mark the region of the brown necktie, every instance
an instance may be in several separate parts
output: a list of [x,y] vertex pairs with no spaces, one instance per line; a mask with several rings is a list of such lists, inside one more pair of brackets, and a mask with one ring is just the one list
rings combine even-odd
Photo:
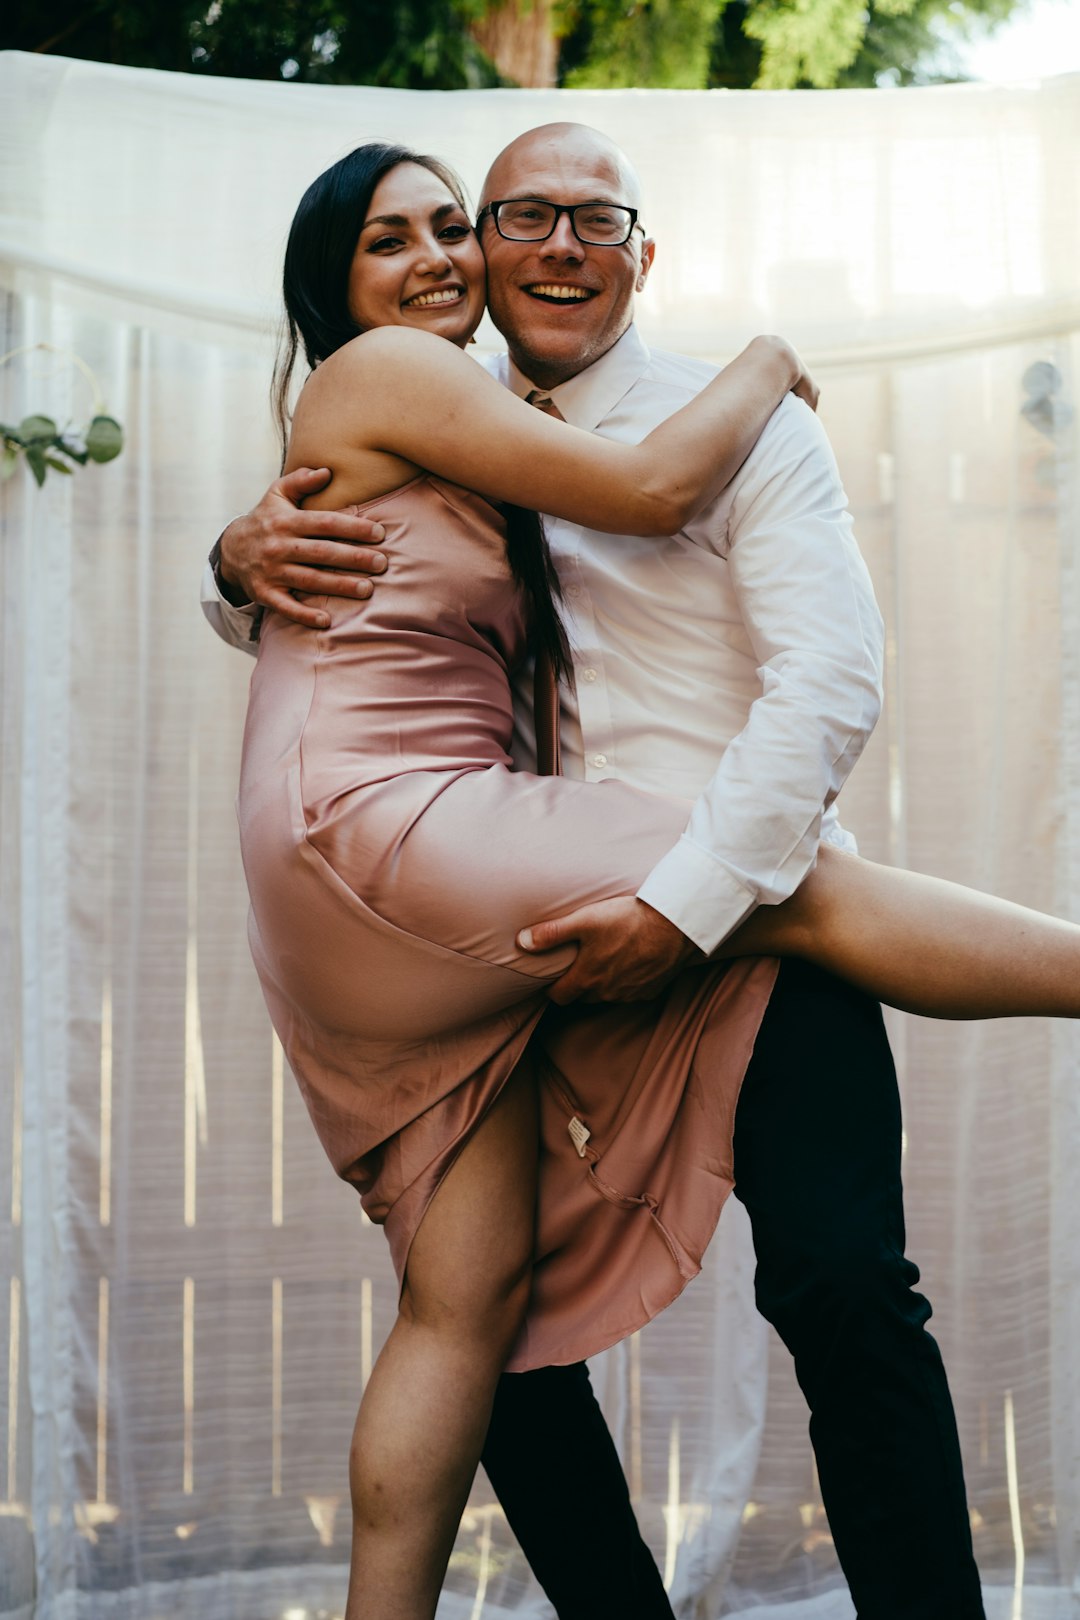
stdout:
[[560,421],[566,420],[553,400],[538,389],[533,389],[526,396],[526,402],[536,408]]
[[[533,695],[537,769],[538,775],[561,775],[560,738],[560,711],[558,685],[550,655],[542,649],[535,660]],[[527,403],[561,421],[565,420],[552,399],[540,390],[533,388],[526,397]]]

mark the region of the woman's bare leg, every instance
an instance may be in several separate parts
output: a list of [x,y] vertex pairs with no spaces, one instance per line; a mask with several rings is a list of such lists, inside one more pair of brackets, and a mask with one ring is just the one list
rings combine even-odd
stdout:
[[1029,1015],[1080,1017],[1080,927],[944,880],[888,868],[823,845],[818,864],[790,900],[779,906],[761,906],[724,945],[724,955],[772,954],[802,956],[889,1004],[925,1016],[958,1019]]
[[358,1413],[350,1455],[353,1526],[352,1557],[346,1620],[429,1620],[435,1613],[443,1577],[486,1433],[495,1386],[522,1320],[528,1295],[534,1238],[537,1150],[536,1091],[526,1066],[513,1076],[441,1184],[413,1241],[397,1321],[377,1361]]

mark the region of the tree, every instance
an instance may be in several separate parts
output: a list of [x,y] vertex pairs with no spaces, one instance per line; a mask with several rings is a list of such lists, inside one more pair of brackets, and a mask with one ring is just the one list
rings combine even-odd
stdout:
[[495,4],[488,6],[484,15],[473,22],[470,30],[473,37],[507,81],[521,85],[547,87],[555,85],[559,51],[558,22],[553,12],[553,0],[496,0]]
[[51,0],[45,9],[38,0],[7,0],[0,39],[3,48],[56,53],[139,66],[244,77],[439,89],[487,87],[505,82],[470,30],[493,8],[491,0],[363,0]]
[[2,47],[65,54],[133,65],[261,78],[445,89],[556,82],[575,87],[780,88],[922,83],[959,76],[948,42],[997,25],[1028,0],[47,0],[7,0],[0,38]]
[[818,88],[920,83],[958,77],[957,63],[947,61],[949,44],[999,24],[1027,0],[687,0],[636,0],[567,0],[563,7],[562,83],[584,87],[610,87],[616,84],[671,88]]
[[872,5],[859,50],[853,61],[839,72],[835,84],[841,88],[923,84],[954,80],[964,77],[958,65],[958,48],[972,38],[992,32],[1015,11],[1026,9],[1029,0],[968,0],[962,5],[942,4],[940,0],[917,0],[905,11],[892,11]]
[[611,88],[627,85],[673,88],[699,88],[707,84],[710,59],[724,0],[650,0],[629,6],[625,0],[587,0],[583,3],[563,5],[561,19],[564,34],[559,76],[566,87]]

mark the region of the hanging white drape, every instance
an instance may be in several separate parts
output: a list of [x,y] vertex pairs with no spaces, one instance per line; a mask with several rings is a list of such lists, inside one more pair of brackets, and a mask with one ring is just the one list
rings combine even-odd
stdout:
[[[225,81],[0,54],[0,267],[4,349],[44,341],[81,354],[129,433],[121,460],[36,489],[22,469],[0,492],[0,1028],[0,1620],[140,1620],[245,1620],[341,1614],[348,1535],[346,1448],[356,1402],[395,1305],[383,1240],[326,1165],[272,1039],[249,962],[232,801],[249,664],[213,639],[196,603],[202,557],[227,518],[253,502],[277,467],[266,401],[283,239],[298,196],[313,175],[364,137],[387,136],[445,156],[477,191],[486,160],[520,129],[557,117],[594,122],[624,144],[641,167],[658,258],[640,316],[648,340],[722,358],[757,330],[782,330],[818,361],[823,407],[888,624],[887,712],[843,799],[865,853],[966,881],[1080,920],[1080,513],[1075,389],[1080,345],[1080,75],[1013,87],[841,93],[490,92],[447,95]],[[909,1251],[921,1266],[956,1398],[978,1555],[994,1620],[1080,1615],[1080,1050],[1074,1025],[1033,1021],[957,1026],[895,1019],[905,1106]],[[746,1223],[733,1204],[703,1276],[662,1321],[593,1365],[641,1517],[682,1616],[850,1620],[805,1438],[807,1417],[785,1353],[754,1314]],[[453,1620],[548,1614],[482,1476],[463,1522],[440,1615]],[[0,373],[0,415],[86,420],[91,402],[81,375],[57,356],[30,355]]]

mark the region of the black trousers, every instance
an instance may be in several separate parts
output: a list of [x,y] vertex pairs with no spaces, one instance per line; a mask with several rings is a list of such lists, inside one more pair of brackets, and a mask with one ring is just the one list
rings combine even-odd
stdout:
[[[972,1549],[955,1419],[939,1349],[926,1329],[931,1306],[915,1289],[919,1271],[906,1257],[900,1169],[901,1123],[895,1072],[878,1005],[807,963],[784,961],[742,1089],[735,1122],[736,1193],[750,1214],[757,1260],[756,1301],[791,1352],[806,1401],[822,1493],[834,1541],[860,1620],[984,1620]],[[502,1377],[482,1460],[521,1546],[561,1620],[672,1620],[671,1608],[635,1520],[623,1472],[582,1364]]]

